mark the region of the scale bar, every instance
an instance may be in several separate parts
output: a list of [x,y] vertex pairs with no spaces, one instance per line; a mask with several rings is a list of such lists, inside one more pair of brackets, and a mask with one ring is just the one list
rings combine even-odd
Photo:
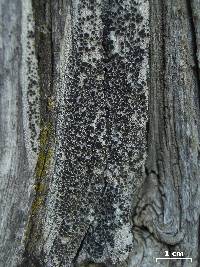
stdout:
[[158,260],[169,259],[183,259],[190,260],[192,263],[192,258],[183,258],[177,257],[179,258],[171,257],[173,258],[167,257],[163,258],[156,258],[156,263]]

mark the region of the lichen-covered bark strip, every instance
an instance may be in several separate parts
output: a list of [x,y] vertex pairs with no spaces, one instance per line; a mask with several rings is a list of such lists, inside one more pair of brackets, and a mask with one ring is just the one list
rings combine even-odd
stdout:
[[195,40],[194,35],[195,33],[191,17],[190,7],[186,1],[180,1],[151,1],[151,69],[150,73],[151,81],[151,97],[150,106],[151,114],[150,125],[149,148],[147,164],[147,178],[144,184],[143,193],[137,208],[134,220],[135,224],[141,229],[136,229],[136,234],[138,238],[138,244],[142,244],[139,254],[135,260],[133,255],[132,260],[133,266],[137,266],[139,261],[139,266],[153,266],[155,259],[148,256],[150,252],[157,257],[163,254],[165,250],[174,251],[183,251],[185,256],[192,257],[194,262],[185,261],[161,262],[161,266],[198,266],[199,232],[199,124],[199,83],[196,62]]
[[[146,128],[148,99],[147,85],[148,57],[148,1],[109,1],[97,0],[95,1],[52,2],[50,12],[52,17],[51,40],[54,46],[51,52],[51,57],[54,71],[51,75],[57,73],[59,77],[52,86],[56,89],[55,140],[55,163],[47,197],[43,203],[44,207],[37,210],[37,215],[32,213],[32,226],[28,240],[24,263],[40,266],[73,266],[84,261],[101,262],[107,264],[122,264],[128,256],[133,244],[131,215],[135,206],[136,194],[143,181],[143,176],[146,145]],[[59,18],[59,13],[65,17],[65,22]],[[42,237],[38,239],[40,229]],[[59,46],[58,38],[61,38]]]
[[[144,166],[146,146],[146,127],[148,102],[147,97],[147,93],[148,49],[148,1],[125,1],[117,3],[108,0],[103,17],[104,28],[103,29],[104,67],[105,71],[104,78],[104,85],[106,104],[107,149],[106,170],[105,168],[106,189],[101,203],[101,210],[96,213],[94,223],[91,228],[85,241],[79,260],[86,259],[102,262],[109,264],[121,264],[128,256],[131,250],[133,241],[132,232],[132,224],[131,215],[136,203],[138,188],[142,185],[144,174]],[[99,241],[94,243],[94,239]]]
[[39,92],[37,70],[37,62],[35,57],[33,32],[34,28],[30,1],[2,1],[0,3],[0,15],[1,19],[0,26],[0,74],[1,78],[0,85],[0,182],[0,262],[0,266],[16,266],[17,258],[19,254],[19,250],[24,250],[21,244],[27,219],[27,215],[30,205],[30,199],[31,189],[34,182],[33,174],[37,158],[38,145],[37,140],[39,132],[39,128],[38,124],[39,118],[39,100],[38,98]]

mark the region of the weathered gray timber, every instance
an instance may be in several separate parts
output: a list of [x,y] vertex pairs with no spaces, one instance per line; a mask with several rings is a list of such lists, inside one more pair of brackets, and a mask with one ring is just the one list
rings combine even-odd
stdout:
[[200,87],[199,75],[200,49],[200,0],[194,0],[81,0],[6,0],[0,0],[0,99],[1,103],[0,110],[0,191],[0,267],[113,267],[156,267],[155,257],[164,257],[164,251],[182,251],[185,257],[192,257],[194,261],[180,260],[161,260],[157,265],[165,267],[169,266],[200,267],[199,243],[200,213],[200,153],[199,149],[200,125],[199,93]]
[[31,202],[31,189],[34,183],[34,178],[33,174],[37,160],[38,152],[39,118],[39,90],[37,72],[37,63],[34,54],[34,37],[32,33],[33,25],[33,19],[31,13],[30,1],[10,0],[1,0],[0,3],[0,99],[0,266],[7,267],[16,266],[16,249],[22,249],[21,244],[22,238],[27,220],[27,214],[30,208]]
[[[199,46],[195,32],[194,21],[191,11],[190,1],[150,1],[151,11],[150,25],[151,29],[150,80],[150,102],[149,109],[150,113],[148,155],[146,166],[146,177],[134,219],[134,224],[138,226],[136,233],[139,247],[136,245],[136,251],[141,251],[132,266],[155,266],[154,257],[164,256],[164,251],[182,251],[186,257],[193,257],[193,262],[186,260],[160,261],[160,266],[199,266],[199,228],[200,196],[199,185],[200,181],[199,156],[199,120],[200,116],[199,107],[199,70],[197,58],[199,57]],[[197,2],[193,1],[194,13],[199,14]]]

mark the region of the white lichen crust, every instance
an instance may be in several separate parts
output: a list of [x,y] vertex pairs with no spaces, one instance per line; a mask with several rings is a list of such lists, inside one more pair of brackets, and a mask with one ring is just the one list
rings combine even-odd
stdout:
[[45,242],[44,251],[46,266],[72,266],[86,262],[99,262],[109,265],[119,265],[127,259],[133,246],[132,223],[131,217],[135,204],[134,199],[143,181],[146,150],[146,123],[148,119],[148,89],[147,85],[148,63],[148,18],[149,10],[148,1],[121,0],[117,1],[89,0],[81,1],[77,0],[67,6],[65,28],[61,46],[59,69],[59,82],[57,86],[57,101],[55,166],[49,194],[47,200],[48,206],[44,231]]
[[133,241],[131,216],[134,205],[133,200],[138,188],[143,183],[143,174],[146,146],[146,127],[148,103],[147,75],[148,71],[148,1],[108,1],[97,0],[93,1],[74,1],[72,6],[68,4],[64,36],[62,41],[60,57],[60,83],[57,89],[57,106],[58,114],[56,120],[57,141],[55,167],[49,199],[51,208],[46,225],[47,246],[45,246],[47,266],[69,266],[86,261],[101,262],[111,264],[118,264],[127,258],[131,250]]
[[27,156],[30,166],[35,166],[36,164],[38,152],[38,141],[40,130],[40,96],[38,70],[38,65],[35,53],[35,27],[33,17],[33,13],[32,8],[31,1],[27,1],[23,0],[22,3],[22,27],[21,42],[23,46],[22,55],[22,61],[21,76],[22,86],[23,118],[25,143],[27,152]]

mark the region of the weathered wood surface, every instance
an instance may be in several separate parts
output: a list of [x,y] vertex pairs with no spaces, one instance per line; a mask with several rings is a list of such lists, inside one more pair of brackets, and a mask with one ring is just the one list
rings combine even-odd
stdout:
[[[160,266],[199,266],[199,210],[200,206],[199,197],[199,179],[200,175],[199,164],[199,81],[198,75],[199,71],[197,59],[199,51],[199,47],[194,27],[194,18],[191,12],[190,1],[150,1],[151,11],[151,25],[150,86],[150,121],[148,155],[146,166],[147,176],[133,222],[139,227],[137,234],[141,250],[139,261],[133,266],[154,266],[152,255],[159,257],[164,254],[164,250],[173,251],[183,251],[185,256],[194,258],[192,263],[182,260],[174,261],[161,261]],[[194,12],[198,13],[197,2],[193,1]]]
[[200,0],[163,0],[109,1],[105,0],[65,1],[44,0],[22,1],[0,0],[1,8],[0,40],[1,74],[0,93],[1,103],[0,110],[1,166],[0,216],[1,220],[0,241],[0,266],[32,266],[36,267],[71,266],[88,266],[151,267],[156,266],[155,257],[161,257],[165,250],[174,251],[183,251],[185,256],[193,257],[193,262],[185,261],[161,261],[159,266],[187,266],[196,267],[200,265],[199,246],[200,184],[199,155],[199,92],[200,26],[199,22]]
[[39,90],[37,72],[37,63],[34,54],[34,37],[32,33],[33,25],[33,19],[31,15],[31,6],[29,1],[23,1],[1,0],[0,3],[0,89],[0,187],[0,266],[16,266],[16,249],[22,249],[21,242],[27,220],[27,215],[30,208],[31,200],[31,189],[34,183],[34,179],[33,175],[37,159],[38,149],[39,121]]

